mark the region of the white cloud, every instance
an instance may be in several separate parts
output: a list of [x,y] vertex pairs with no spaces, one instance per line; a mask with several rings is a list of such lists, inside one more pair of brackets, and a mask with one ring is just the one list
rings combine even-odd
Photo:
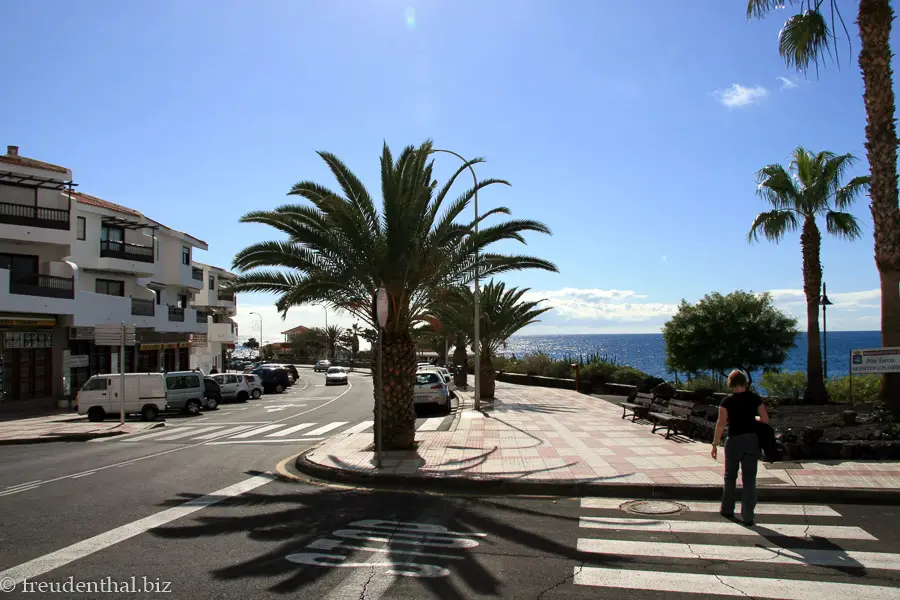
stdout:
[[629,290],[614,290],[571,288],[564,288],[559,290],[529,292],[526,296],[529,300],[546,299],[545,306],[552,306],[556,314],[569,320],[596,320],[626,322],[639,322],[672,315],[677,309],[677,305],[655,302],[634,302],[648,297]]
[[[833,304],[833,308],[848,310],[855,309],[880,308],[881,290],[877,289],[851,292],[835,292],[828,295],[829,299]],[[778,289],[769,291],[778,306],[791,306],[800,305],[805,307],[806,301],[805,292],[801,289]]]
[[790,78],[782,76],[779,76],[778,79],[781,83],[781,90],[789,90],[798,87],[798,83],[794,80]]
[[[267,343],[284,341],[284,336],[280,333],[297,326],[316,327],[324,327],[326,323],[326,310],[319,306],[306,305],[290,309],[286,319],[282,320],[281,316],[273,304],[259,305],[238,305],[238,313],[233,319],[237,322],[239,330],[239,339],[242,343],[252,337],[259,341],[263,340]],[[327,324],[348,327],[357,321],[361,327],[366,327],[359,319],[347,313],[327,310]],[[260,317],[250,312],[260,313],[262,320],[262,336],[258,329],[254,330],[254,323],[258,327]],[[368,349],[368,344],[360,339],[362,349]]]
[[763,99],[768,96],[768,90],[762,86],[748,87],[735,83],[728,88],[722,90],[718,90],[713,93],[723,105],[729,108],[740,107],[760,102]]

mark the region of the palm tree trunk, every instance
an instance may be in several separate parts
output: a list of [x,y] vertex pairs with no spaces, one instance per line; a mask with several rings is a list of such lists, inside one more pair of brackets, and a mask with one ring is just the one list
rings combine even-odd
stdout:
[[[894,14],[889,0],[860,0],[858,20],[861,42],[861,50],[858,59],[864,82],[864,100],[867,118],[865,144],[871,175],[870,191],[875,243],[875,258],[881,281],[881,317],[882,345],[886,347],[900,347],[900,247],[900,209],[898,205],[897,136],[895,124],[895,99],[892,83],[890,36]],[[885,374],[880,395],[890,410],[900,416],[900,374]]]
[[805,219],[801,236],[804,288],[807,304],[807,329],[808,333],[807,380],[806,400],[818,403],[825,402],[827,398],[823,375],[818,315],[821,287],[822,271],[820,255],[821,236],[813,216]]
[[[395,333],[384,331],[381,348],[375,348],[383,353],[383,360],[381,376],[381,382],[383,393],[383,430],[382,441],[384,450],[415,450],[415,422],[416,418],[413,399],[414,391],[414,378],[416,370],[415,345],[408,332]],[[377,410],[374,414],[376,426],[378,421]],[[375,434],[377,440],[377,430]]]
[[480,363],[480,393],[483,398],[493,398],[495,393],[495,386],[496,372],[492,361],[492,357],[489,351],[482,351]]

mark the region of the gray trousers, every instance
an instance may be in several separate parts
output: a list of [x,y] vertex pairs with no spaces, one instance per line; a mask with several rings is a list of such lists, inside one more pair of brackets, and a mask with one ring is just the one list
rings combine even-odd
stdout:
[[754,521],[754,515],[757,498],[756,487],[756,481],[760,451],[757,433],[751,433],[735,436],[729,436],[725,442],[725,467],[723,496],[720,510],[722,514],[729,515],[734,514],[736,498],[736,484],[739,466],[741,471],[743,488],[741,513],[744,521]]

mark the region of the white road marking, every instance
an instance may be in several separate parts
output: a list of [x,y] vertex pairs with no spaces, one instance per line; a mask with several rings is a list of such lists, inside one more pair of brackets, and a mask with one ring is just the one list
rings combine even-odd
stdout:
[[780,547],[762,546],[737,546],[630,541],[580,538],[577,543],[577,551],[615,556],[632,556],[683,559],[720,560],[743,562],[764,562],[768,564],[811,565],[831,567],[900,570],[900,554],[838,550],[805,549],[795,550]]
[[374,421],[364,421],[344,431],[343,433],[348,434],[352,434],[362,432],[374,425]]
[[126,540],[217,503],[227,498],[238,496],[273,481],[275,477],[268,475],[258,475],[199,498],[191,500],[180,505],[119,527],[11,568],[0,572],[0,580],[12,579],[16,585],[27,579],[34,579],[48,572]]
[[184,431],[172,434],[172,435],[160,437],[155,441],[167,441],[179,439],[191,436],[197,434],[221,429],[223,425],[217,425],[213,426],[201,427],[197,429],[189,431]]
[[316,429],[308,432],[304,435],[311,436],[315,436],[324,434],[332,430],[347,424],[349,422],[333,422]]
[[825,598],[864,598],[868,600],[896,600],[898,588],[892,587],[837,583],[808,580],[776,579],[755,577],[700,574],[593,567],[586,567],[574,570],[574,584],[617,589],[650,590],[659,592],[688,593],[706,596],[711,595],[736,596],[771,599],[818,600]]
[[37,484],[29,486],[16,488],[11,490],[7,490],[0,493],[0,497],[4,496],[11,495],[21,492],[26,491],[40,487],[43,484]]
[[89,471],[91,472],[82,473],[72,477],[72,479],[79,478],[86,476],[92,475],[96,473],[96,471]]
[[317,423],[302,423],[277,432],[269,434],[265,437],[284,437],[292,433],[311,427]]
[[159,431],[154,433],[137,435],[138,436],[128,436],[127,439],[122,439],[121,442],[140,442],[149,439],[158,438],[166,435],[170,435],[178,431],[193,431],[198,428],[194,426],[174,426],[172,427],[164,427]]
[[254,440],[222,441],[207,442],[205,445],[226,445],[272,443],[285,443],[319,441],[326,438],[293,438],[291,439],[266,439]]
[[[793,504],[773,504],[763,503],[756,506],[755,514],[764,515],[820,516],[841,517],[839,513],[829,506],[823,505]],[[581,499],[581,508],[598,509],[618,509],[623,503],[635,500],[624,498],[591,498]],[[687,506],[690,511],[694,512],[715,513],[719,512],[720,506],[719,502],[694,502],[677,500],[678,503]],[[740,501],[736,507],[736,512],[740,512]]]
[[33,484],[38,484],[42,482],[42,480],[36,480],[32,481],[20,484],[9,486],[6,487],[5,490],[11,490],[17,488],[25,487],[35,485]]
[[861,528],[853,526],[844,526],[776,524],[762,523],[751,529],[739,523],[727,521],[690,521],[589,517],[580,517],[580,527],[609,530],[640,532],[686,533],[709,534],[721,534],[741,536],[760,536],[764,533],[774,533],[778,535],[797,538],[821,537],[825,538],[878,541],[877,539]]
[[421,432],[424,431],[436,431],[443,422],[446,417],[435,417],[426,419],[416,430]]
[[285,426],[281,424],[271,424],[265,426],[250,430],[233,436],[233,439],[247,438],[269,431]]
[[222,430],[207,434],[192,439],[203,440],[208,440],[215,439],[227,436],[231,434],[246,430],[253,425],[244,425]]

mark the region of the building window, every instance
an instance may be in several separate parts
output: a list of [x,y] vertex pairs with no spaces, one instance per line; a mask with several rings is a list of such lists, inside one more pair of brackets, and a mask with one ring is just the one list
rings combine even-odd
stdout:
[[95,288],[96,293],[101,294],[124,297],[125,291],[124,281],[100,279],[97,278]]
[[179,294],[178,296],[177,294],[177,306],[182,309],[187,308],[187,296],[183,294]]
[[[101,229],[101,241],[118,242],[120,243],[124,241],[124,229],[122,228],[103,225]],[[119,249],[119,245],[114,245],[115,249]]]
[[215,278],[213,275],[209,275],[209,290],[215,290]]
[[190,265],[191,263],[190,251],[190,247],[183,246],[182,251],[182,265]]
[[76,235],[78,240],[86,240],[86,217],[77,217],[77,228]]
[[156,291],[155,295],[156,297],[156,303],[157,305],[161,305],[161,298],[162,292],[160,291]]

